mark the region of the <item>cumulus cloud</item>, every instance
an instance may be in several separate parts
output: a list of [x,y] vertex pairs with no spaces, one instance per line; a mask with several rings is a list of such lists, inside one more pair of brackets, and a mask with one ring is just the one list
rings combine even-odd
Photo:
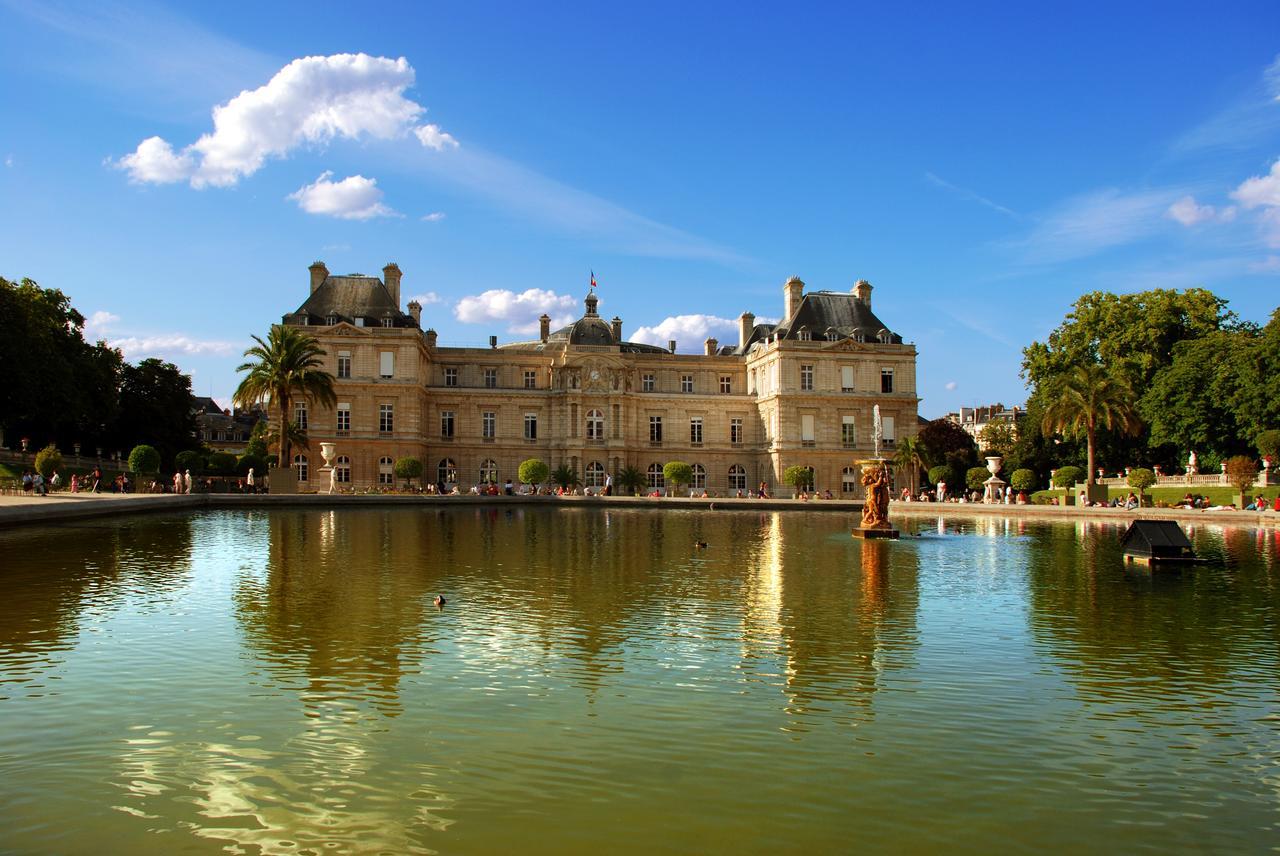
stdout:
[[132,359],[157,356],[215,354],[220,355],[228,355],[236,351],[236,346],[229,342],[210,340],[200,340],[181,334],[163,334],[151,336],[132,336],[110,339],[107,344],[122,351],[126,358]]
[[1246,209],[1262,209],[1259,214],[1258,223],[1261,233],[1269,246],[1280,247],[1280,160],[1276,160],[1267,175],[1251,177],[1240,184],[1230,195]]
[[943,387],[948,391],[953,391],[957,389],[958,385],[956,381],[948,381]]
[[576,300],[569,295],[558,295],[554,291],[532,288],[519,293],[505,289],[487,290],[479,295],[463,297],[454,308],[455,317],[463,323],[476,324],[495,322],[507,322],[509,332],[523,334],[537,332],[539,325],[538,318],[544,313],[551,316],[553,328],[567,324],[575,318]]
[[1213,205],[1199,205],[1190,194],[1182,197],[1170,205],[1166,212],[1166,216],[1180,223],[1185,226],[1190,227],[1206,221],[1213,220],[1216,212]]
[[701,351],[706,338],[713,337],[726,344],[737,341],[738,321],[704,314],[690,314],[677,316],[670,316],[654,326],[641,326],[628,338],[632,341],[661,346],[665,346],[672,339],[676,339],[678,351],[689,353]]
[[[416,79],[414,70],[404,57],[394,60],[360,53],[299,58],[289,63],[260,88],[245,91],[213,110],[214,130],[178,152],[159,136],[146,139],[131,153],[114,162],[136,182],[167,183],[188,180],[193,187],[230,186],[260,169],[268,158],[282,157],[303,144],[323,145],[333,139],[396,138],[408,132],[426,109],[403,95]],[[429,124],[441,147],[457,140]]]
[[99,310],[94,312],[86,319],[84,327],[86,333],[91,333],[95,335],[100,335],[106,332],[109,327],[120,320],[119,316],[104,310]]
[[446,148],[458,149],[459,145],[458,141],[450,134],[442,130],[438,124],[429,123],[417,128],[414,132],[423,146],[442,152]]
[[413,302],[415,301],[424,306],[442,302],[442,298],[436,292],[427,292],[427,293],[416,295],[409,298],[407,302]]
[[330,181],[332,171],[324,171],[314,183],[305,186],[285,197],[297,201],[301,209],[309,213],[332,216],[344,219],[364,220],[382,216],[394,216],[396,212],[382,203],[383,193],[376,185],[376,180],[359,175],[351,176],[337,182]]
[[420,220],[427,222],[438,222],[444,220],[446,217],[446,213],[437,211],[422,216]]

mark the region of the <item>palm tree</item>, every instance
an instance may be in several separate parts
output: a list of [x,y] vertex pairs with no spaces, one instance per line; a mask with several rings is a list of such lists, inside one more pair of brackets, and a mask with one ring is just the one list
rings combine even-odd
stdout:
[[614,481],[615,486],[626,495],[633,495],[645,485],[646,479],[645,474],[635,467],[625,466],[617,474]]
[[1042,431],[1048,435],[1059,433],[1084,434],[1087,441],[1087,467],[1086,484],[1091,488],[1096,483],[1095,470],[1095,440],[1098,429],[1117,430],[1129,434],[1136,434],[1141,425],[1134,405],[1135,395],[1126,384],[1110,376],[1100,364],[1088,363],[1076,366],[1065,376],[1055,390],[1057,396],[1046,406],[1042,423]]
[[289,420],[291,399],[296,393],[331,408],[336,402],[333,376],[323,369],[323,357],[327,356],[315,338],[294,327],[276,325],[271,328],[266,342],[256,336],[252,337],[257,344],[244,352],[244,356],[254,359],[237,367],[237,371],[248,371],[233,396],[235,406],[246,407],[265,400],[279,409],[281,426],[290,426],[278,435],[278,465],[285,468],[291,465],[290,448],[291,436],[295,431]]
[[894,461],[896,470],[899,472],[908,471],[910,478],[912,496],[916,493],[919,472],[926,467],[926,451],[923,443],[918,436],[910,436],[898,440]]

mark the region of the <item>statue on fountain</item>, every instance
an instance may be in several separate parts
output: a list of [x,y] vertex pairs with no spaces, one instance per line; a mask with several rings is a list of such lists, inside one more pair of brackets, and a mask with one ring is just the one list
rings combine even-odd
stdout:
[[860,481],[866,487],[866,498],[863,509],[861,525],[863,529],[884,529],[891,528],[888,519],[888,511],[890,496],[890,477],[887,466],[883,461],[878,465],[865,467]]

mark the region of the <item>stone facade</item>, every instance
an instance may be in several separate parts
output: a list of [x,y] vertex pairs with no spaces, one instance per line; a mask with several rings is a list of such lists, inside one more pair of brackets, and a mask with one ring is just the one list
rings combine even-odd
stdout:
[[785,316],[779,324],[755,324],[751,313],[742,314],[738,344],[722,346],[710,338],[699,355],[623,340],[621,320],[599,318],[594,294],[587,295],[583,317],[554,333],[544,315],[537,340],[471,348],[437,346],[435,331],[421,329],[421,306],[399,310],[400,270],[388,264],[383,276],[331,276],[319,261],[311,267],[311,296],[282,322],[307,327],[327,352],[339,403],[333,410],[302,402],[294,416],[305,418],[312,448],[300,487],[320,488],[318,442],[334,442],[340,486],[358,488],[392,483],[391,462],[407,455],[423,460],[427,482],[458,482],[466,488],[479,481],[515,479],[519,462],[536,456],[554,468],[567,463],[589,487],[629,465],[648,475],[651,487],[660,487],[664,463],[678,459],[695,466],[695,490],[726,496],[765,483],[772,494],[781,488],[783,470],[795,464],[814,468],[817,488],[850,498],[862,495],[855,461],[872,454],[872,407],[879,403],[885,426],[884,454],[891,454],[895,439],[917,431],[916,351],[871,314],[870,284],[860,280],[852,292],[803,292],[804,284],[794,276],[783,286]]

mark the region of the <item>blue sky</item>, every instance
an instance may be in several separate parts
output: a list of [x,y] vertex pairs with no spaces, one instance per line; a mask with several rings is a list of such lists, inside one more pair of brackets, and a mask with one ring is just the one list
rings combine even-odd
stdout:
[[449,345],[521,338],[540,312],[576,318],[593,268],[604,315],[623,317],[626,336],[698,350],[708,334],[734,341],[738,314],[778,317],[784,279],[798,273],[811,289],[847,290],[860,277],[873,282],[876,313],[918,348],[921,412],[930,418],[963,405],[1021,402],[1020,348],[1054,328],[1079,293],[1206,285],[1246,319],[1264,322],[1280,300],[1280,3],[1126,5],[928,4],[410,4],[358,10],[347,4],[77,4],[0,1],[6,58],[0,89],[0,274],[63,289],[92,321],[90,333],[120,345],[131,359],[162,355],[193,374],[197,393],[228,399],[242,348],[307,297],[309,263],[322,258],[334,273],[375,272],[392,259],[404,270],[404,295],[424,297],[424,321]]

